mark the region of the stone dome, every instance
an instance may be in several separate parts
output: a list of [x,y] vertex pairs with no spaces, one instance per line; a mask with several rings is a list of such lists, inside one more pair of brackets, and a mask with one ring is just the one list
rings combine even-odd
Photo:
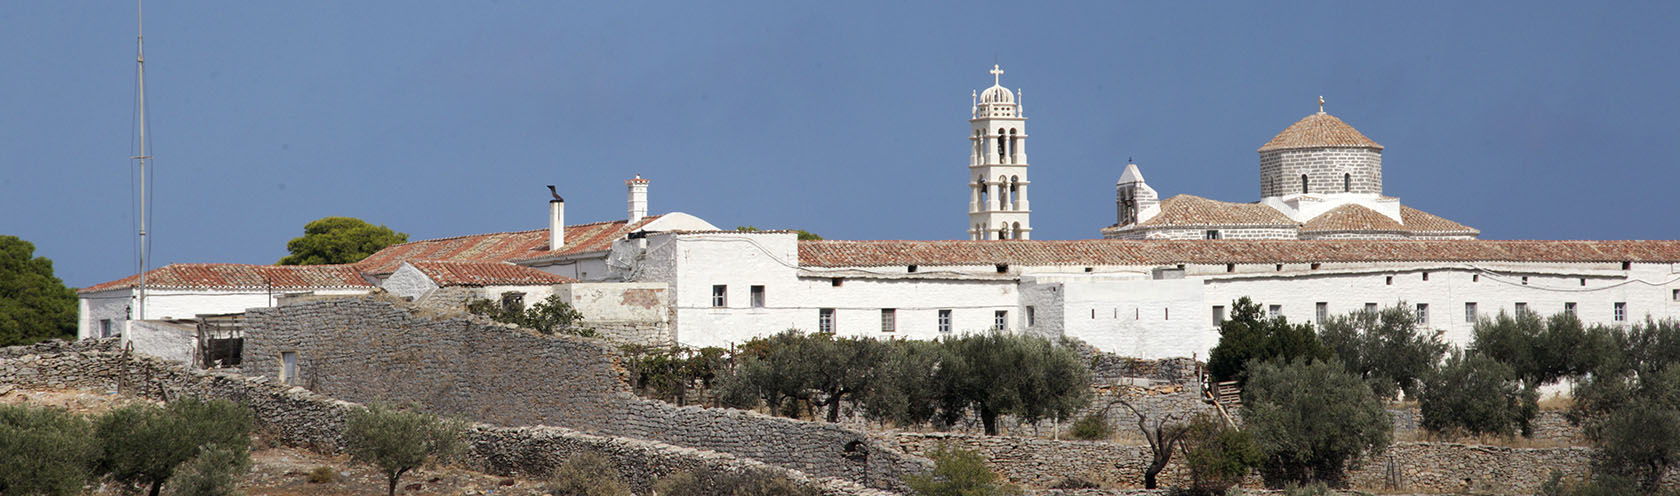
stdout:
[[1011,104],[1015,103],[1015,95],[1009,90],[999,85],[994,85],[980,94],[980,103],[999,104]]
[[1382,150],[1383,146],[1370,139],[1348,124],[1336,117],[1321,111],[1306,117],[1291,125],[1257,150],[1261,152],[1276,150],[1308,148],[1366,148]]

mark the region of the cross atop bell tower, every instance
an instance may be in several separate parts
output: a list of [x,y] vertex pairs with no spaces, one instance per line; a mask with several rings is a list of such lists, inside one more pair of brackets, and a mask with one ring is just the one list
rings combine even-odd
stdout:
[[971,108],[971,154],[967,182],[970,193],[968,234],[970,240],[1030,239],[1030,212],[1027,192],[1028,188],[1025,119],[1016,93],[1000,85],[1004,71],[996,64],[988,73],[994,76],[994,84],[978,94]]

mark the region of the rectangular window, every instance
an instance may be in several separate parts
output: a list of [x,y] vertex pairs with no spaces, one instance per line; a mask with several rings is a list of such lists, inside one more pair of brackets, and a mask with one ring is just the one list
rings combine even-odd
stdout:
[[1269,307],[1268,316],[1274,318],[1282,316],[1281,309],[1281,305],[1270,305]]
[[[1035,307],[1030,305],[1025,307],[1026,326],[1031,327],[1035,325]],[[1093,307],[1092,311],[1093,319],[1094,317],[1095,309]]]
[[1388,285],[1392,285],[1393,283],[1393,276],[1385,276],[1385,284]]
[[1221,305],[1216,305],[1212,307],[1212,320],[1215,326],[1220,325],[1226,320],[1225,307]]
[[835,332],[835,309],[831,308],[821,308],[819,311],[819,332],[831,334]]
[[1170,320],[1170,307],[1168,308],[1163,308],[1163,320]]
[[1377,313],[1379,310],[1378,304],[1373,302],[1368,302],[1364,304],[1364,311],[1370,313]]
[[112,332],[113,323],[111,319],[101,319],[99,322],[99,333],[98,337],[103,338],[107,338],[112,336],[113,330]]
[[946,309],[942,309],[938,311],[938,331],[941,333],[949,333],[952,329],[952,310]]
[[896,332],[896,309],[889,309],[881,309],[881,328],[882,332]]
[[720,308],[727,306],[727,285],[712,285],[712,306]]
[[766,294],[765,286],[761,285],[750,286],[750,292],[751,306],[755,308],[761,308],[765,307]]
[[295,385],[298,374],[297,369],[298,365],[297,352],[291,351],[281,352],[281,367],[279,380],[282,384]]
[[1416,305],[1416,322],[1420,325],[1428,325],[1429,323],[1428,312],[1429,308],[1427,304],[1420,303]]
[[1207,230],[1204,234],[1205,239],[1214,240],[1221,239],[1221,235],[1219,230]]
[[1467,302],[1465,305],[1465,322],[1472,323],[1476,322],[1478,318],[1477,303],[1473,302]]
[[1008,329],[1007,322],[1008,324],[1008,312],[1005,310],[999,310],[994,312],[994,329],[999,330],[1004,330]]
[[1315,305],[1316,315],[1317,321],[1322,324],[1329,319],[1328,302],[1317,302]]
[[1563,312],[1571,315],[1575,315],[1575,302],[1571,301],[1563,302]]
[[1672,292],[1672,299],[1675,301],[1680,301],[1680,289],[1673,289]]
[[1514,312],[1518,315],[1524,314],[1529,311],[1528,303],[1524,302],[1517,302],[1514,306]]
[[1626,302],[1614,302],[1614,321],[1621,322],[1626,320]]

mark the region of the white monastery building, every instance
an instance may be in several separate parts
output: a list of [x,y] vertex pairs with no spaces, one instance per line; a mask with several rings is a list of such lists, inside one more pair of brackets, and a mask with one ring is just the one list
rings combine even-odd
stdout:
[[1382,190],[1382,146],[1321,109],[1290,126],[1259,148],[1260,201],[1234,204],[1184,194],[1161,200],[1135,164],[1128,164],[1116,185],[1116,223],[1101,230],[1102,240],[1030,240],[1026,134],[1019,93],[1000,86],[1002,70],[993,66],[994,85],[975,95],[970,120],[968,239],[943,241],[799,241],[793,231],[730,232],[686,213],[648,214],[648,179],[627,180],[627,219],[566,225],[563,198],[551,189],[548,228],[417,241],[391,246],[356,264],[296,267],[178,263],[149,272],[144,319],[134,318],[137,276],[81,289],[81,337],[123,334],[143,352],[179,357],[192,340],[178,327],[212,316],[307,299],[382,292],[429,306],[457,306],[473,296],[521,305],[559,294],[590,320],[629,330],[608,336],[637,341],[720,347],[791,328],[856,336],[922,339],[989,330],[1078,338],[1104,350],[1141,358],[1206,356],[1233,301],[1250,296],[1271,314],[1299,322],[1404,303],[1416,312],[1420,322],[1460,346],[1468,343],[1474,322],[1504,312],[1573,313],[1589,324],[1624,325],[1638,320],[1680,318],[1680,241],[1480,241],[1478,230],[1403,205]]

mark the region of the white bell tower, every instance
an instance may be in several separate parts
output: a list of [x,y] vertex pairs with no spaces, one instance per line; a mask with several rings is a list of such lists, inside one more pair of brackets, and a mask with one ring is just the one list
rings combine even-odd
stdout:
[[1030,239],[1031,228],[1028,195],[1028,164],[1025,146],[1027,137],[1024,116],[1017,94],[1000,85],[1000,76],[1005,72],[996,65],[990,72],[994,77],[994,85],[978,94],[971,108],[971,155],[967,181],[971,194],[969,206],[969,240]]

